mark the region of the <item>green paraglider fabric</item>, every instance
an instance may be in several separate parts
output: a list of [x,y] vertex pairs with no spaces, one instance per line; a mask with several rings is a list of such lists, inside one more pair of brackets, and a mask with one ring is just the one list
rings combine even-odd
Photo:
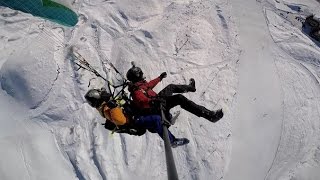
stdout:
[[32,15],[40,17],[45,18],[63,25],[69,26],[73,26],[77,24],[78,20],[78,18],[77,14],[70,9],[63,5],[49,0],[0,0],[0,6],[8,7],[12,9],[19,10],[23,12],[32,14]]

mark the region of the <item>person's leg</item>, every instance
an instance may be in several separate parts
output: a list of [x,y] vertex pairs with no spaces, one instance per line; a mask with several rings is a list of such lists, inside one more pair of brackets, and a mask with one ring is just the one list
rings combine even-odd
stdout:
[[172,93],[179,93],[194,92],[196,91],[195,84],[195,83],[194,79],[190,79],[190,81],[189,85],[184,85],[170,84],[167,86],[162,90],[158,93],[158,96],[162,97],[163,96],[170,96],[174,94]]
[[182,106],[180,107],[195,115],[201,117],[203,117],[212,122],[216,122],[217,121],[223,117],[223,113],[222,110],[215,111],[211,111],[206,108],[203,106],[199,105],[188,99],[184,96],[180,94],[175,95],[166,97],[166,102],[165,109],[168,110],[178,105]]
[[[146,128],[151,132],[157,132],[159,136],[163,139],[163,129],[161,121],[161,116],[157,115],[151,115],[147,116],[142,116],[136,119],[136,125],[142,127]],[[185,145],[189,143],[189,140],[186,138],[176,138],[168,129],[170,143],[172,148],[175,148],[179,146]]]
[[[157,132],[162,139],[163,139],[163,129],[161,120],[161,116],[159,115],[148,115],[146,116],[141,116],[136,119],[135,124],[136,126],[145,128],[149,130],[151,132]],[[169,137],[171,144],[176,139],[174,135],[169,131]]]

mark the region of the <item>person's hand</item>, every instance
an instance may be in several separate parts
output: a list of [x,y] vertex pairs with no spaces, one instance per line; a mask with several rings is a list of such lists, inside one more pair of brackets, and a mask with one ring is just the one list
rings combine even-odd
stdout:
[[167,74],[168,73],[164,72],[160,74],[160,78],[162,81],[162,79],[167,77]]

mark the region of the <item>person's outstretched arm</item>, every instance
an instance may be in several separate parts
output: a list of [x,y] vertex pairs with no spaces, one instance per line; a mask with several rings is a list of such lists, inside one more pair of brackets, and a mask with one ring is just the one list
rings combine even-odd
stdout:
[[147,83],[147,86],[152,89],[164,78],[167,77],[167,73],[166,72],[162,72],[160,76],[152,80]]

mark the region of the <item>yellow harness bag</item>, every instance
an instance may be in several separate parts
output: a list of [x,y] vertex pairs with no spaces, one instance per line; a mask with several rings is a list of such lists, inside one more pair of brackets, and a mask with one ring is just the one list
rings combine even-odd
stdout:
[[105,106],[104,107],[103,112],[105,116],[105,118],[109,119],[112,122],[116,125],[123,125],[127,123],[127,119],[123,112],[123,111],[121,107],[117,107],[110,109],[109,107]]
[[121,106],[121,101],[117,102],[118,106],[114,107],[115,108],[110,108],[108,107],[106,102],[103,102],[99,108],[96,109],[98,110],[100,115],[113,123],[118,126],[119,125],[123,125],[129,122],[128,117],[124,114],[123,110],[119,105],[120,104]]

